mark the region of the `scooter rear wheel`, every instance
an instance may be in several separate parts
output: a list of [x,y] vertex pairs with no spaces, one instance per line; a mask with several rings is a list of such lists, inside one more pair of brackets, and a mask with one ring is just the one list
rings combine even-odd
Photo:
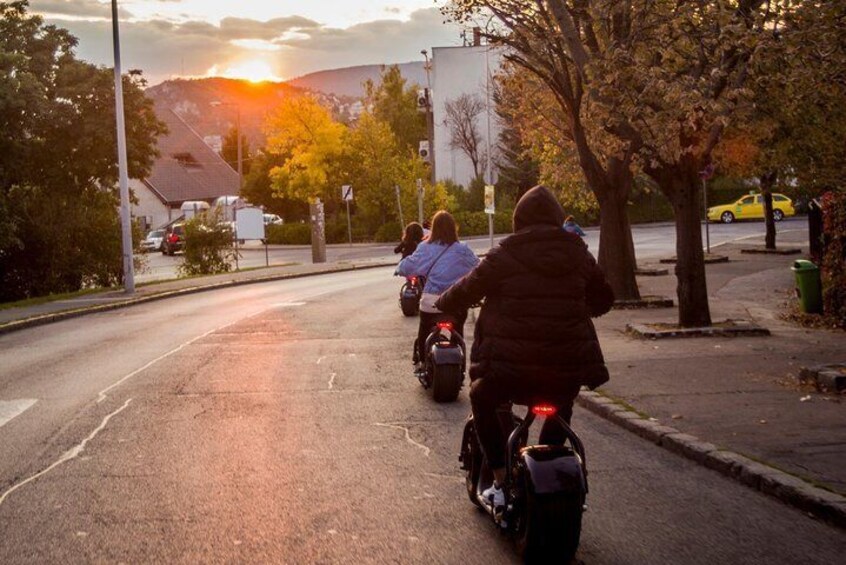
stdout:
[[582,502],[580,493],[559,493],[538,495],[527,491],[524,513],[521,517],[521,523],[516,535],[517,546],[526,563],[569,563],[574,557],[580,542],[582,515]]
[[458,396],[463,380],[463,373],[461,365],[437,365],[433,364],[432,373],[432,381],[433,399],[437,402],[450,402],[455,401]]

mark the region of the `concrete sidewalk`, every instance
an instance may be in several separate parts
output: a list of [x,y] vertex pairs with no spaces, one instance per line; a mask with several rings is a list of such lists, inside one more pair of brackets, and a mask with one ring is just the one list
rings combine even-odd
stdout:
[[[647,340],[631,337],[622,331],[628,322],[676,322],[678,309],[613,311],[596,322],[612,378],[599,392],[646,419],[735,453],[844,496],[846,490],[846,395],[820,392],[798,382],[799,368],[827,363],[846,362],[846,332],[801,328],[778,317],[792,297],[793,275],[789,268],[798,256],[758,255],[740,254],[741,248],[764,244],[752,239],[740,244],[723,245],[718,251],[729,256],[731,262],[706,266],[712,318],[714,322],[729,319],[751,320],[771,330],[771,337],[704,338]],[[676,280],[670,268],[670,276],[638,278],[642,293],[675,297]],[[779,245],[804,248],[801,233],[779,238]],[[829,501],[846,513],[846,500],[832,495]]]

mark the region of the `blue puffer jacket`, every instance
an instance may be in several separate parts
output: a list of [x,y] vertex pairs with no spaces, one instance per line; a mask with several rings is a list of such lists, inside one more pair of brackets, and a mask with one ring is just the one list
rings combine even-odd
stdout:
[[396,270],[396,274],[402,276],[427,276],[423,293],[439,295],[469,272],[479,263],[479,259],[473,251],[465,244],[461,242],[454,243],[444,252],[447,244],[423,242],[418,245],[414,253],[401,261]]

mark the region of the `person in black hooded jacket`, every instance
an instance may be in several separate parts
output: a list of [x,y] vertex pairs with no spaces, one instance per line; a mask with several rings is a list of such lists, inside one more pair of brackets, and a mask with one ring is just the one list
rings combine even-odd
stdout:
[[[473,416],[479,440],[495,479],[494,485],[484,493],[496,506],[505,498],[500,488],[505,476],[505,438],[496,415],[497,407],[508,401],[526,405],[541,400],[556,404],[560,415],[569,421],[574,400],[583,384],[593,389],[610,379],[591,317],[608,313],[613,303],[613,293],[597,263],[579,236],[562,229],[565,213],[551,192],[545,186],[536,186],[523,195],[514,210],[513,233],[492,250],[476,268],[442,294],[435,306],[444,312],[461,311],[485,298],[476,325],[470,360],[470,396]],[[548,420],[541,433],[541,443],[556,443],[564,440],[560,428]]]

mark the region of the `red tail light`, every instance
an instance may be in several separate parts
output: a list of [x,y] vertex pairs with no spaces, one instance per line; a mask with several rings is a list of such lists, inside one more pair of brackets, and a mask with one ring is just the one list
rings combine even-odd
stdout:
[[542,404],[532,406],[531,410],[534,415],[539,416],[546,417],[550,417],[554,416],[557,412],[557,408],[555,406]]
[[452,322],[450,321],[444,321],[436,323],[439,329],[452,331],[454,326]]
[[170,243],[174,243],[178,242],[179,238],[175,233],[172,233],[168,235],[168,242]]
[[413,276],[409,278],[409,280],[412,285],[416,285],[418,280],[419,279],[415,276]]

